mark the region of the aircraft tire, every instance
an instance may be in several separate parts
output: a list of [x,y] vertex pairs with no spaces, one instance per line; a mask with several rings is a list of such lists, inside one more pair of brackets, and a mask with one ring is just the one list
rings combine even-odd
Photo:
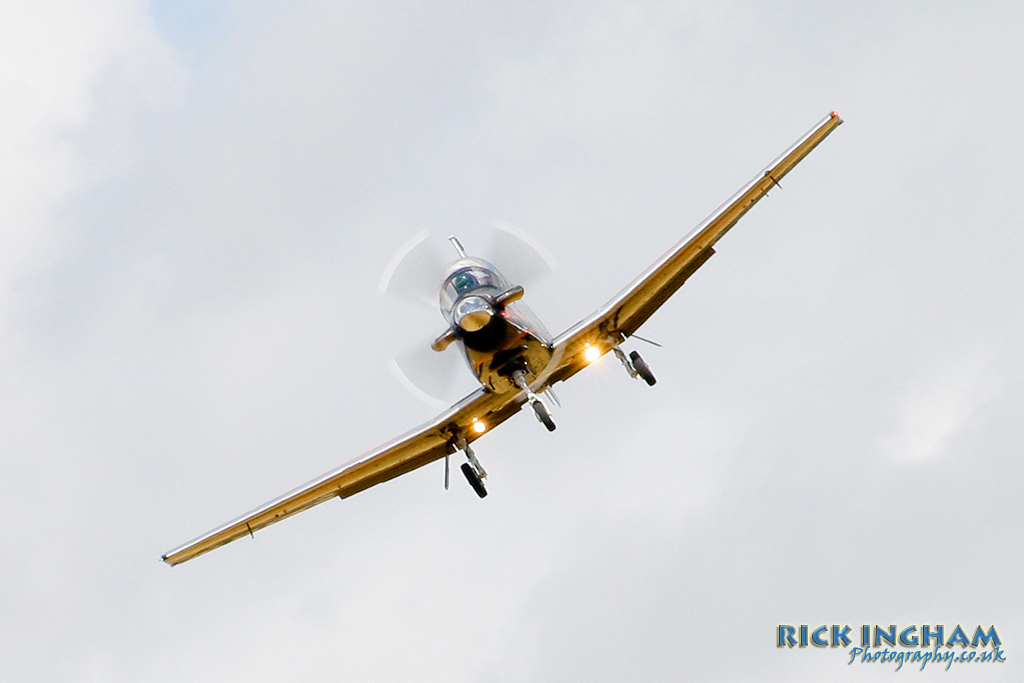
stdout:
[[468,463],[462,463],[461,469],[470,485],[480,498],[483,498],[487,496],[487,491],[482,480],[477,475],[472,466]]
[[556,425],[544,403],[540,401],[535,401],[532,405],[537,418],[547,429],[550,433],[556,429]]
[[650,386],[656,385],[656,379],[646,362],[645,362],[637,351],[631,352],[629,357],[632,364],[638,375]]

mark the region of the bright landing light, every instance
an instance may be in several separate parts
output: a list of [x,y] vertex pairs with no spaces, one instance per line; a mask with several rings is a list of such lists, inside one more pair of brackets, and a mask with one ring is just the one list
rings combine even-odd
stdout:
[[584,357],[587,362],[593,362],[601,356],[601,352],[600,348],[596,346],[592,346],[588,344],[584,352]]
[[487,428],[486,424],[482,421],[474,419],[472,426],[473,430],[478,433],[483,433]]

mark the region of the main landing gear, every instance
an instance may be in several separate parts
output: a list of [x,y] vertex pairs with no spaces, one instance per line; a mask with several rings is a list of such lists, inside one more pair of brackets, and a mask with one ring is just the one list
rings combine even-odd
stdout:
[[[472,449],[463,439],[454,445],[464,452],[467,458],[468,462],[462,464],[460,468],[472,488],[480,498],[486,497],[487,491],[483,481],[488,475],[476,457]],[[449,486],[449,461],[450,455],[445,455],[445,489],[447,490]]]
[[629,354],[628,358],[622,350],[617,346],[612,349],[614,353],[626,369],[630,376],[634,378],[638,377],[644,380],[649,386],[653,386],[657,381],[646,362],[642,358],[638,352],[634,351]]

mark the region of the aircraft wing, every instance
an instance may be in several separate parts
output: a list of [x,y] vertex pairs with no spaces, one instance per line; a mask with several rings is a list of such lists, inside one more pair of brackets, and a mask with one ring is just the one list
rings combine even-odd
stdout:
[[266,504],[163,555],[161,560],[171,565],[176,565],[268,526],[280,520],[335,497],[347,497],[441,458],[455,450],[454,441],[460,437],[470,443],[480,436],[470,425],[482,420],[489,430],[518,412],[525,401],[522,392],[490,393],[479,388],[430,422],[376,449],[362,455],[334,469],[298,488]]
[[588,364],[582,355],[588,346],[597,345],[605,351],[633,334],[714,252],[713,246],[739,219],[842,122],[837,112],[833,112],[799,140],[762,174],[749,183],[607,304],[590,317],[581,321],[555,339],[553,361],[538,384],[550,385],[569,378]]

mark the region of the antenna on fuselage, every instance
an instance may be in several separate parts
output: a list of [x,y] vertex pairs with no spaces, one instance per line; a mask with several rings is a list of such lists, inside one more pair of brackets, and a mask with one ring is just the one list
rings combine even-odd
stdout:
[[461,259],[467,258],[467,254],[463,246],[456,236],[450,234],[447,239],[448,239],[456,250],[458,254]]

